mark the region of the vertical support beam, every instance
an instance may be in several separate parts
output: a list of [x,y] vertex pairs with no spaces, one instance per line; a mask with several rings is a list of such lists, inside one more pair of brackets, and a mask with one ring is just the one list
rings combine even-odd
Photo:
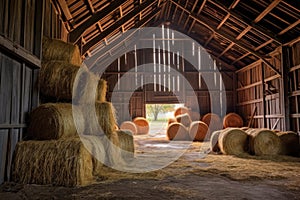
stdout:
[[289,79],[290,60],[290,47],[286,46],[284,46],[282,47],[281,66],[282,73],[281,80],[281,85],[282,83],[281,91],[281,95],[280,95],[282,99],[281,98],[282,106],[282,113],[284,116],[284,127],[285,131],[290,130],[290,115],[289,102],[289,98],[288,93],[289,93],[288,89]]
[[265,65],[262,61],[261,66],[262,73],[261,73],[262,89],[262,102],[263,118],[263,128],[269,128],[265,126],[267,126],[266,113],[266,101],[265,86]]
[[44,4],[45,0],[38,0],[37,2],[36,0],[35,15],[35,23],[34,28],[35,34],[34,53],[37,57],[41,59],[42,57],[42,40],[43,30],[44,12]]

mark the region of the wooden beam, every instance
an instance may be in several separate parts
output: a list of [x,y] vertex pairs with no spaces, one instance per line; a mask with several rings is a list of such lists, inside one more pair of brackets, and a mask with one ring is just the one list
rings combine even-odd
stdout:
[[[122,4],[126,3],[126,1],[112,1],[110,5],[105,8],[105,9],[95,13],[84,23],[79,26],[75,29],[70,32],[69,35],[69,41],[73,43],[76,43],[80,38],[83,33],[90,27],[94,25],[103,18],[110,13],[114,11],[119,8]],[[60,0],[60,1],[64,1],[65,2],[64,0]]]
[[273,39],[271,39],[269,40],[255,48],[254,50],[257,51],[260,49],[273,42]]
[[95,12],[94,8],[92,4],[91,0],[85,0],[85,2],[88,6],[89,9],[92,14],[96,13]]
[[285,33],[299,24],[300,24],[300,19],[298,19],[298,20],[291,24],[280,32],[279,31],[278,35],[283,35]]
[[229,9],[233,9],[237,6],[240,1],[241,0],[234,0],[230,6]]
[[278,38],[276,34],[270,31],[265,29],[265,28],[258,25],[252,22],[247,20],[243,17],[234,11],[229,9],[222,4],[219,0],[207,0],[211,3],[223,10],[230,14],[233,17],[240,21],[244,24],[248,26],[249,26],[254,29],[260,33],[281,44],[283,43],[283,40]]
[[283,0],[273,0],[273,2],[263,11],[255,18],[254,23],[257,23],[261,20],[273,9]]
[[238,40],[239,40],[249,31],[250,31],[252,27],[251,26],[247,26],[236,38]]
[[[198,11],[197,10],[197,15],[199,15],[202,11],[206,3],[206,0],[203,0],[203,1]],[[184,23],[184,25],[183,29],[185,29],[190,16],[187,18],[185,25]],[[191,12],[192,14],[194,11],[194,9],[192,9]],[[193,20],[192,24],[196,23],[195,22],[195,20]]]
[[73,18],[71,14],[67,4],[65,0],[57,0],[58,3],[63,12],[64,16],[65,16],[67,21],[70,22],[74,19]]
[[43,33],[44,15],[44,10],[45,0],[40,0],[36,2],[35,12],[35,16],[34,37],[35,41],[34,46],[34,55],[38,57],[40,59],[42,59],[42,41]]
[[227,13],[227,14],[223,19],[219,25],[218,24],[217,29],[220,29],[230,16],[230,13]]
[[243,55],[237,59],[233,62],[230,64],[232,65],[236,64],[235,63],[248,56],[252,53],[248,52],[247,53]]
[[[182,20],[182,19],[184,11],[183,10],[178,21],[178,25]],[[186,0],[186,3],[185,3],[184,7],[185,9],[188,3],[188,0]],[[187,19],[188,21],[188,16]],[[175,3],[175,5],[176,5],[176,4]],[[177,9],[177,6],[176,7]]]
[[209,43],[214,37],[215,34],[213,32],[205,43],[204,45],[205,49]]
[[228,46],[222,53],[218,55],[218,58],[225,54],[226,52],[234,46],[234,44],[232,41],[229,46],[228,44]]
[[[156,1],[154,1],[148,0],[140,5],[139,8],[140,9],[136,9],[126,15],[124,15],[124,17],[116,21],[113,25],[109,27],[100,34],[94,38],[85,45],[83,47],[83,54],[87,52],[90,48],[94,46],[100,42],[109,35],[109,34],[118,29],[125,23],[136,16],[142,11],[146,9],[156,3]],[[147,18],[152,17],[150,16],[154,17],[160,9],[160,7],[158,7],[144,18],[144,19],[138,22],[136,26],[138,27],[142,26],[139,24],[144,24],[144,21],[147,21]]]

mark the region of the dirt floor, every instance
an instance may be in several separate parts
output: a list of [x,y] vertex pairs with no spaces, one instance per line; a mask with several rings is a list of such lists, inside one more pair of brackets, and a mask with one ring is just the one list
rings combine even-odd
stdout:
[[152,157],[149,162],[144,162],[144,166],[151,165],[159,168],[161,163],[166,160],[169,161],[170,157],[166,157],[162,152],[169,152],[171,156],[175,152],[184,152],[184,154],[166,167],[145,173],[131,173],[121,172],[107,168],[104,176],[90,185],[86,186],[71,188],[54,186],[24,185],[13,183],[5,183],[0,186],[0,199],[265,199],[300,199],[300,158],[284,156],[271,156],[260,157],[247,155],[243,155],[239,157],[223,155],[206,154],[207,144],[196,142],[188,145],[187,151],[183,148],[187,146],[184,142],[169,143],[164,136],[163,132],[152,132],[147,136],[136,136],[135,138],[137,157],[148,155],[153,156],[157,161],[157,163]]

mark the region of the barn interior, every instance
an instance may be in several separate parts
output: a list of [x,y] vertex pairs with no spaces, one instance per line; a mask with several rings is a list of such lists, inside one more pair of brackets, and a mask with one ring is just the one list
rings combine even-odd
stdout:
[[[300,26],[300,2],[295,0],[125,0],[4,0],[0,2],[0,113],[0,197],[11,199],[39,199],[43,198],[74,199],[221,199],[298,199],[300,194]],[[147,105],[164,105],[181,104],[164,123],[157,124],[148,118]]]

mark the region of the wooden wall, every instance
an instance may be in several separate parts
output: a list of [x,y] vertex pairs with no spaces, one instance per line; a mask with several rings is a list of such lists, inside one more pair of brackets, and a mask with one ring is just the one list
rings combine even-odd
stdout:
[[42,56],[41,47],[43,34],[52,37],[66,39],[66,31],[63,27],[63,23],[59,22],[59,16],[50,0],[2,0],[0,3],[0,95],[0,178],[0,184],[6,180],[10,180],[11,162],[16,143],[26,137],[26,124],[28,121],[29,112],[39,104],[39,97],[37,81]]

